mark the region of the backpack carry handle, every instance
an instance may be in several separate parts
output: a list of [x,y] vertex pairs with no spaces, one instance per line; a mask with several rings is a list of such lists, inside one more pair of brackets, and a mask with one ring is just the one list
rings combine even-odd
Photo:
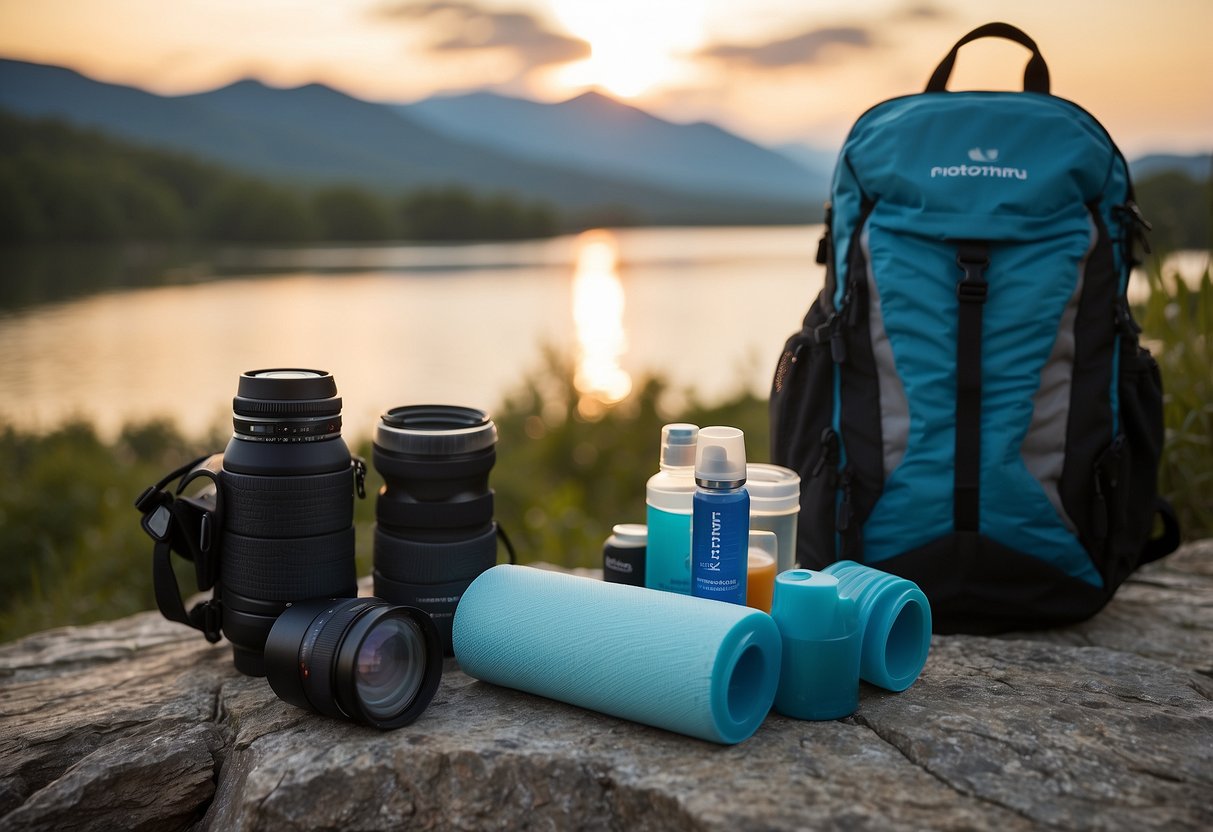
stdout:
[[973,30],[959,40],[936,68],[926,87],[925,92],[945,92],[960,47],[974,40],[985,37],[1000,37],[1018,43],[1031,51],[1032,55],[1024,71],[1024,91],[1048,94],[1050,90],[1050,78],[1047,66],[1034,40],[1021,30],[1009,24],[994,21]]

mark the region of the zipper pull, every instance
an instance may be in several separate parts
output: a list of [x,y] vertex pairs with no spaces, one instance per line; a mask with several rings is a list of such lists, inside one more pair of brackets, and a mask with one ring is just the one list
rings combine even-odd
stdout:
[[358,498],[365,499],[366,495],[365,485],[365,481],[367,473],[367,466],[365,462],[361,457],[352,456],[351,463],[354,469],[356,491]]
[[838,438],[836,432],[828,426],[822,430],[821,439],[821,452],[812,472],[812,477],[816,478],[828,469],[832,469],[837,465],[838,457]]
[[843,470],[840,486],[842,490],[842,499],[839,504],[836,521],[836,530],[841,533],[846,533],[849,529],[853,518],[851,484],[852,472],[849,466]]
[[841,328],[836,321],[830,334],[830,343],[831,357],[834,362],[838,364],[845,363],[847,356],[847,349],[845,339]]
[[1122,296],[1116,301],[1114,316],[1114,327],[1119,333],[1128,337],[1135,337],[1142,332],[1141,326],[1134,320],[1126,299]]
[[1095,498],[1092,522],[1094,539],[1102,541],[1108,536],[1108,515],[1107,502],[1104,495],[1100,475],[1097,470],[1094,481]]
[[1113,208],[1113,212],[1123,223],[1127,223],[1128,227],[1124,229],[1124,245],[1127,257],[1135,266],[1139,261],[1135,256],[1134,243],[1139,244],[1142,252],[1148,254],[1152,252],[1148,237],[1148,233],[1152,230],[1152,224],[1145,218],[1138,205],[1134,200],[1130,199],[1124,203]]

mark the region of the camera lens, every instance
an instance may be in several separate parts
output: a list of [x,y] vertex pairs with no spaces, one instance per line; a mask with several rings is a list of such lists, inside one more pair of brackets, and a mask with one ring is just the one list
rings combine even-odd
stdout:
[[274,623],[265,645],[265,664],[268,680],[275,693],[288,703],[329,716],[349,719],[386,730],[411,724],[428,706],[440,681],[442,669],[441,639],[433,621],[419,609],[393,605],[376,597],[308,600],[289,606]]
[[237,395],[233,400],[233,422],[236,436],[247,442],[294,443],[322,441],[339,435],[341,427],[341,402],[333,377],[327,372],[302,369],[269,369],[245,372],[240,378]]
[[322,370],[279,368],[248,371],[241,375],[233,405],[233,435],[223,455],[222,483],[225,501],[220,570],[223,633],[232,644],[236,669],[250,675],[263,675],[262,650],[272,624],[286,605],[303,599],[356,595],[353,517],[355,470],[349,450],[341,436],[341,402],[333,376]]
[[487,481],[495,460],[496,426],[484,410],[448,405],[414,405],[390,409],[381,418],[374,437],[373,464],[386,481],[377,498],[374,546],[375,594],[396,603],[419,607],[431,615],[439,629],[447,656],[451,654],[451,624],[456,605],[470,581],[496,563],[497,530],[493,518],[493,493]]

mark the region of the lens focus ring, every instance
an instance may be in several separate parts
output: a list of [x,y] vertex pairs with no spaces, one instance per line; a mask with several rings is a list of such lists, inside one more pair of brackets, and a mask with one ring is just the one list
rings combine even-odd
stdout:
[[469,539],[446,543],[422,542],[394,536],[376,526],[374,538],[374,562],[376,570],[391,580],[407,583],[434,584],[472,578],[495,565],[497,556],[496,541],[496,526],[492,525],[485,533]]
[[334,473],[298,476],[257,476],[223,472],[226,506],[224,524],[228,531],[245,536],[263,538],[306,537],[330,533],[350,526],[353,521],[353,471],[349,468]]
[[363,599],[352,599],[348,601],[339,602],[331,616],[322,622],[319,618],[312,626],[319,629],[314,638],[300,650],[299,665],[305,696],[314,709],[323,714],[336,717],[347,716],[337,705],[333,683],[333,674],[337,652],[352,621],[377,602]]
[[221,573],[224,584],[238,593],[254,598],[273,601],[293,601],[330,595],[342,588],[356,586],[356,568],[352,553],[354,549],[354,530],[352,526],[335,533],[314,537],[282,539],[254,538],[228,533],[223,534]]

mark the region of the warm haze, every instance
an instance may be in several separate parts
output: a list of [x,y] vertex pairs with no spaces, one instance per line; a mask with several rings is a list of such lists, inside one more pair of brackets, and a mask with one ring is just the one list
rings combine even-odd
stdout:
[[[875,101],[920,90],[937,61],[959,36],[980,23],[1004,19],[1035,37],[1052,70],[1055,94],[1078,101],[1105,124],[1129,157],[1153,151],[1203,152],[1213,145],[1213,59],[1209,50],[1213,5],[1209,0],[1071,0],[1021,0],[1017,2],[938,0],[700,0],[345,0],[179,0],[168,5],[147,0],[0,0],[0,56],[67,66],[102,80],[137,86],[164,94],[196,92],[250,76],[281,87],[320,81],[363,99],[409,102],[437,94],[489,89],[544,101],[561,100],[595,87],[674,121],[709,120],[762,143],[806,142],[824,148],[836,148],[853,119]],[[1011,43],[986,42],[962,51],[952,87],[1012,88],[1018,81],[1026,53]]]

